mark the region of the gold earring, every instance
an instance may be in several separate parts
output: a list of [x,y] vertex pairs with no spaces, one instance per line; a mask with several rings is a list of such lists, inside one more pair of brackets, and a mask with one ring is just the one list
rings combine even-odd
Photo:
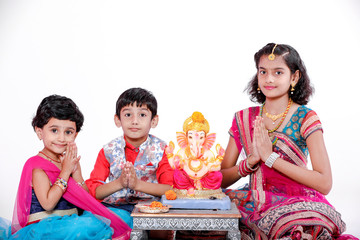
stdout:
[[257,89],[258,93],[262,92],[261,91],[259,87]]
[[291,90],[291,93],[292,95],[295,90],[294,86],[295,88],[295,84],[290,85],[292,86],[290,92]]

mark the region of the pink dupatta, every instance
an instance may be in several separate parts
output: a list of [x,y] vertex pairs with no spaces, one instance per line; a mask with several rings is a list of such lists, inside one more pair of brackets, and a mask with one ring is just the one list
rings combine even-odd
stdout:
[[[39,156],[34,156],[27,160],[24,166],[21,177],[14,208],[12,223],[12,233],[14,233],[26,226],[29,218],[32,194],[32,169],[43,169],[53,184],[60,173],[60,170],[55,165]],[[119,239],[130,239],[131,228],[120,218],[100,203],[81,187],[70,177],[68,183],[68,187],[63,196],[65,199],[78,207],[84,210],[92,212],[93,214],[101,216],[111,221],[110,225],[114,230],[113,237]]]

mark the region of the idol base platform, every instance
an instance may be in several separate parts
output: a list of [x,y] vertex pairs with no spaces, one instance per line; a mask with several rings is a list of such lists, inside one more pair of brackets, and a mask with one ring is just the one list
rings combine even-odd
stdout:
[[184,209],[214,209],[227,210],[231,209],[231,202],[229,197],[227,196],[222,199],[213,199],[215,200],[207,199],[183,199],[167,200],[165,196],[166,195],[162,195],[161,200],[162,204],[171,205],[171,208]]

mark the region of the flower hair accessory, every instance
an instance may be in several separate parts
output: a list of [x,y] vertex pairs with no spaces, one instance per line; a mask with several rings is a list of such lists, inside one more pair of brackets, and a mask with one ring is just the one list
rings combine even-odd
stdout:
[[275,56],[274,51],[277,46],[277,45],[276,43],[272,50],[272,52],[268,57],[269,60],[273,61],[275,58]]
[[186,134],[189,130],[204,131],[206,135],[209,131],[209,125],[208,121],[204,118],[203,114],[199,112],[194,112],[191,117],[187,118],[185,121],[183,125],[183,130]]

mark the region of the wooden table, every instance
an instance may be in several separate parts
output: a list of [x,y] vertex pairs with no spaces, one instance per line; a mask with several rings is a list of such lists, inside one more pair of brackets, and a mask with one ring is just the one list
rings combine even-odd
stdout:
[[203,210],[193,209],[189,210],[185,209],[170,209],[170,211],[166,213],[162,213],[152,214],[139,212],[138,208],[135,208],[131,215],[133,218],[133,229],[131,233],[131,239],[138,240],[147,239],[147,234],[145,230],[175,230],[174,240],[176,236],[176,230],[190,230],[223,231],[227,231],[227,239],[237,240],[241,239],[239,228],[239,219],[241,216],[239,211],[234,203],[231,203],[231,210]]

